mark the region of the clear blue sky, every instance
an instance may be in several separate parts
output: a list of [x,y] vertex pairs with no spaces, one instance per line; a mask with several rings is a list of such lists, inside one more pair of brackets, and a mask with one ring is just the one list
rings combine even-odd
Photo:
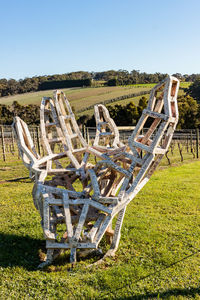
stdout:
[[13,78],[17,79],[37,75],[59,74],[82,70],[89,71],[102,71],[112,69],[118,70],[123,69],[130,71],[134,69],[151,73],[158,72],[171,74],[177,72],[184,74],[200,73],[200,0],[171,0],[167,1],[157,0],[63,0],[0,0],[0,78]]

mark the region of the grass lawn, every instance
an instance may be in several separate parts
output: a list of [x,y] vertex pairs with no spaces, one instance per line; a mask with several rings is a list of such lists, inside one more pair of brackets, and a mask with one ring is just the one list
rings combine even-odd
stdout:
[[77,263],[75,269],[69,270],[69,253],[67,252],[62,256],[51,266],[42,271],[36,270],[39,263],[39,253],[46,250],[40,223],[39,213],[33,207],[31,192],[33,184],[29,179],[23,179],[17,182],[5,182],[5,180],[28,176],[27,172],[20,161],[13,161],[6,164],[0,163],[0,193],[1,197],[0,234],[0,299],[113,299],[187,299],[191,298],[200,299],[200,204],[200,161],[180,165],[176,167],[170,167],[157,171],[139,194],[128,206],[123,225],[120,244],[115,258],[106,260],[104,264],[98,267],[87,268],[89,264],[97,260],[97,257],[89,257]]

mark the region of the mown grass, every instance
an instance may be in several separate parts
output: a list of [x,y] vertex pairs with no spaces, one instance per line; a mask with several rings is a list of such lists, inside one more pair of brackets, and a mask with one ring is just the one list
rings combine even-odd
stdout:
[[[135,97],[126,99],[113,102],[106,105],[107,106],[123,105],[127,105],[128,103],[132,102],[137,106],[142,96],[137,96]],[[92,116],[94,113],[94,109],[89,109],[91,110],[86,110],[82,112],[78,113],[78,116],[87,115]],[[139,87],[142,86],[146,88],[147,86],[150,90],[151,89],[156,85],[154,84],[150,84],[138,85],[140,84],[136,85]],[[185,88],[189,86],[191,84],[189,83],[181,83],[180,86]],[[183,89],[179,89],[178,95],[181,96],[183,96],[185,93]],[[146,94],[143,96],[147,98],[148,101],[150,94]],[[107,100],[107,98],[105,99],[102,98],[102,100],[98,102],[100,102],[106,100]],[[80,103],[80,108],[81,106],[81,101]],[[145,92],[145,89],[144,90]]]
[[[170,167],[157,171],[139,194],[128,206],[122,229],[122,234],[119,248],[114,259],[107,259],[105,263],[98,267],[87,268],[89,264],[95,261],[97,257],[89,257],[77,263],[75,269],[69,270],[68,253],[59,258],[53,265],[42,271],[36,270],[39,263],[38,251],[44,251],[45,245],[40,224],[40,216],[33,206],[31,192],[33,184],[29,179],[23,179],[17,182],[5,182],[0,185],[1,203],[0,228],[0,299],[7,299],[133,299],[155,299],[160,298],[175,299],[187,299],[191,298],[200,299],[199,275],[200,243],[199,221],[200,215],[200,198],[199,193],[200,171],[200,161],[186,164],[182,164],[177,167]],[[7,164],[0,162],[0,181],[20,177],[25,177],[29,174],[20,162],[9,161]]]
[[[100,87],[78,88],[73,88],[63,89],[69,101],[76,111],[78,111],[88,107],[89,106],[94,105],[98,103],[102,103],[103,101],[108,100],[125,95],[151,90],[156,84],[136,84],[134,85],[123,86],[111,87]],[[32,104],[40,105],[42,97],[53,97],[53,90],[47,90],[49,91],[44,91],[28,93],[16,95],[5,97],[0,98],[0,104],[11,105],[15,101],[19,102],[21,105],[25,105]],[[113,106],[118,104],[125,105],[132,101],[134,104],[138,105],[139,100],[142,97],[140,96],[110,103],[109,105]],[[94,112],[92,109],[76,114],[79,116],[87,114],[87,115],[92,116]],[[181,82],[180,86],[185,88],[189,86],[191,83]],[[179,95],[183,95],[184,91],[179,89]],[[149,94],[145,95],[148,100]]]
[[[146,91],[150,89],[148,86],[139,86],[123,86],[111,87],[83,88],[79,88],[63,89],[70,102],[77,110],[102,101],[125,95],[142,91]],[[49,90],[47,91],[43,91],[31,93],[22,94],[6,97],[0,98],[0,104],[4,104],[11,105],[14,101],[18,101],[21,105],[33,104],[40,105],[42,97],[44,96],[48,97],[53,95],[53,90]]]
[[[106,103],[106,107],[110,106],[121,105],[126,105],[131,102],[132,102],[137,106],[142,96],[139,96],[135,97],[122,100],[117,101],[107,104]],[[80,116],[85,115],[89,115],[91,117],[94,113],[94,108],[92,109],[86,110],[81,112],[76,115]],[[149,98],[149,94],[147,94],[143,96],[147,98],[148,100]]]

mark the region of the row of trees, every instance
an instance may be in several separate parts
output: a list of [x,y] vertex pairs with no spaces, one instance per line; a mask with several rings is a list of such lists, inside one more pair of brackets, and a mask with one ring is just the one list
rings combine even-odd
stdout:
[[[114,79],[117,79],[118,82],[124,81],[124,83],[127,79],[128,83],[130,81],[136,84],[143,83],[156,83],[160,81],[165,78],[167,74],[163,74],[158,72],[152,74],[152,73],[141,72],[138,70],[133,70],[129,72],[128,70],[117,70],[119,71],[112,70],[101,72],[92,73],[93,75],[92,79],[96,80],[100,80],[107,81]],[[190,74],[192,75],[185,74],[183,75],[179,73],[176,73],[172,75],[183,81],[188,82],[194,82],[200,74]]]
[[190,88],[185,89],[186,94],[192,97],[200,104],[200,76],[198,76],[196,80],[188,87]]
[[[52,76],[43,76],[28,78],[23,79],[25,80],[19,80],[19,81],[12,79],[8,80],[4,79],[0,79],[0,97],[7,96],[29,92],[31,92],[49,89],[63,88],[74,87],[91,86],[92,84],[92,80],[88,78],[76,79],[61,79],[65,77],[66,76],[59,75],[57,75]],[[56,79],[53,80],[54,76]]]
[[[121,105],[109,106],[107,107],[111,116],[115,122],[117,126],[135,126],[138,121],[141,115],[143,110],[147,105],[147,101],[146,97],[142,97],[139,101],[138,107],[132,102],[125,105]],[[179,96],[178,99],[179,116],[179,120],[177,128],[180,129],[188,129],[200,127],[200,106],[195,99],[190,96]],[[91,117],[87,116],[81,116],[78,121],[79,124],[84,124],[89,127],[96,127],[94,116]]]
[[36,105],[27,105],[25,106],[21,105],[16,101],[15,100],[11,106],[5,105],[0,105],[0,124],[3,125],[11,125],[13,121],[13,118],[14,116],[18,116],[26,122],[27,124],[32,125],[39,125],[40,121],[40,107]]
[[[40,76],[34,76],[34,77],[17,80],[13,79],[0,79],[0,97],[23,93],[37,91],[48,88],[49,89],[56,89],[57,86],[65,87],[76,86],[88,86],[92,85],[92,82],[100,81],[104,81],[106,85],[120,85],[152,83],[156,83],[164,79],[167,74],[158,73],[151,74],[145,72],[141,72],[137,70],[133,70],[130,72],[126,70],[108,70],[110,71],[98,72],[89,72],[81,71],[68,73],[64,74],[60,74]],[[193,82],[199,78],[200,76],[199,74],[186,75],[182,75],[179,73],[173,74],[183,81],[191,81]]]
[[[109,111],[110,115],[115,122],[117,126],[134,126],[137,122],[140,116],[142,111],[146,106],[147,101],[145,97],[142,97],[139,102],[139,105],[137,106],[132,102],[131,102],[126,105],[120,105],[118,104],[114,106],[107,106],[107,107]],[[88,127],[95,127],[96,125],[94,114],[91,118],[87,115],[83,115],[85,116],[81,116],[78,120],[78,124],[81,125],[85,124]]]

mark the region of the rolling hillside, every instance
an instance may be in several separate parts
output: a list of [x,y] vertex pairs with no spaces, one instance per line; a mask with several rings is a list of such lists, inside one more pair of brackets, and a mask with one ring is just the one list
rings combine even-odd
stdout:
[[[142,92],[150,91],[155,84],[137,84],[139,85],[121,86],[112,87],[82,88],[73,88],[63,89],[67,97],[71,104],[75,109],[77,111],[81,109],[82,110],[87,107],[98,103],[125,95]],[[47,90],[49,91],[44,91],[28,93],[15,95],[14,96],[4,97],[0,98],[0,104],[12,105],[13,101],[17,101],[19,104],[24,105],[33,104],[40,105],[41,100],[43,96],[49,97],[53,95],[53,90]],[[138,100],[141,96],[137,97],[131,98],[112,103],[112,105],[121,104],[126,104],[132,100],[136,105],[138,102]],[[183,87],[187,87],[189,83],[182,83],[181,86]],[[86,114],[91,114],[93,110],[89,110]],[[183,90],[180,90],[180,93],[183,93]],[[83,112],[80,114],[84,114]]]

